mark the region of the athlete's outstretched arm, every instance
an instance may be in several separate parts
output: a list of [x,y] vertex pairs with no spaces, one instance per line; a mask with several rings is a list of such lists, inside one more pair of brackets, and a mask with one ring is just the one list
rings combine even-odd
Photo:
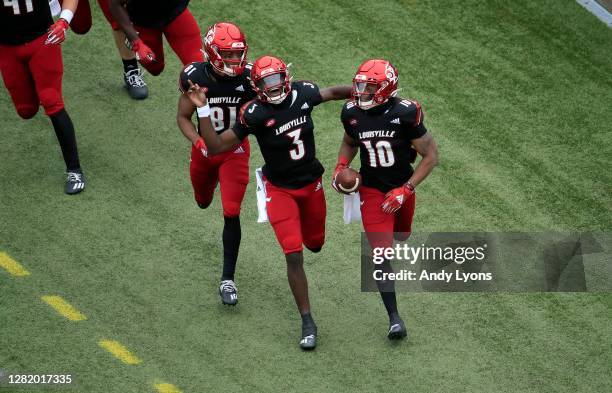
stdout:
[[351,98],[352,90],[352,86],[335,86],[326,88],[320,90],[320,94],[322,98],[322,102],[333,100],[345,100]]
[[110,10],[113,17],[117,22],[125,33],[128,39],[132,42],[136,41],[138,38],[138,34],[132,25],[130,20],[129,15],[125,7],[127,0],[110,0]]
[[412,140],[413,146],[422,157],[422,159],[417,166],[412,176],[409,181],[415,187],[423,181],[432,171],[438,162],[438,152],[436,143],[432,135],[428,132],[419,138]]
[[200,122],[200,131],[206,144],[207,151],[212,155],[228,151],[240,144],[240,140],[237,136],[233,129],[227,130],[221,134],[217,134],[212,125],[210,118],[210,108],[203,88],[189,80],[189,90],[185,93],[191,102],[197,109],[198,115]]

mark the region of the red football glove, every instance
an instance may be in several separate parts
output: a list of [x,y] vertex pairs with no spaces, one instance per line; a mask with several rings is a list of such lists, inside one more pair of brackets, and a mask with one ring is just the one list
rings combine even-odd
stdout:
[[155,54],[140,38],[131,43],[131,50],[135,53],[136,59],[144,65],[149,64],[157,60]]
[[208,151],[204,140],[201,136],[196,142],[194,145],[195,147],[201,151],[204,157],[208,157]]
[[47,39],[44,44],[51,45],[60,44],[65,40],[66,36],[66,31],[69,27],[69,23],[64,19],[60,18],[51,26],[49,30]]
[[401,208],[403,204],[414,192],[414,187],[409,183],[407,183],[391,190],[385,195],[385,199],[382,204],[382,209],[385,213],[390,214],[394,213]]
[[342,156],[339,156],[338,161],[332,176],[332,181],[331,185],[334,190],[340,193],[342,193],[337,187],[336,180],[338,173],[344,169],[348,167],[349,161],[346,157]]

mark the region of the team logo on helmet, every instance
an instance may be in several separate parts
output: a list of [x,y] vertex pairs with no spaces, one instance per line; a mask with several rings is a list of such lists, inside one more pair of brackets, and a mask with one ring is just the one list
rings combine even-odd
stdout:
[[214,39],[215,30],[215,26],[213,25],[208,31],[205,37],[205,42],[207,45],[211,45]]
[[398,77],[396,73],[394,68],[389,64],[388,64],[385,71],[386,75],[387,78],[390,83],[393,84],[397,83],[398,79]]

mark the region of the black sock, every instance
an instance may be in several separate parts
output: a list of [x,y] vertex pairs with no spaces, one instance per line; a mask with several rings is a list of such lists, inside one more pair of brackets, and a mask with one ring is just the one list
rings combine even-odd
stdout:
[[[398,314],[394,280],[389,280],[387,281],[376,281],[382,299],[385,306],[387,312],[391,318],[393,314]],[[393,270],[388,260],[385,260],[380,266],[382,271],[385,273],[392,273]]]
[[241,228],[239,215],[235,217],[224,217],[224,227],[222,236],[224,251],[224,255],[222,280],[234,280],[234,276],[239,250],[241,239]]
[[304,337],[308,335],[315,334],[317,334],[317,328],[313,318],[312,317],[310,313],[305,314],[301,315],[302,321],[302,336]]
[[126,60],[124,59],[122,60],[124,68],[124,72],[126,73],[133,70],[138,68],[137,60],[134,58],[135,59]]
[[61,111],[51,116],[50,117],[58,140],[60,145],[65,163],[68,171],[80,171],[80,164],[78,154],[76,138],[73,124],[68,114],[64,108]]

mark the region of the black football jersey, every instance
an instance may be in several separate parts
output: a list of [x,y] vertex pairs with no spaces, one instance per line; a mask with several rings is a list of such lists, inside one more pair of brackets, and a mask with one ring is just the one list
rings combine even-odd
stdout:
[[361,110],[354,102],[350,101],[345,104],[342,111],[341,118],[346,133],[352,138],[359,143],[362,181],[365,186],[372,187],[384,192],[400,186],[409,180],[413,173],[412,163],[416,153],[412,146],[412,140],[423,136],[427,131],[423,123],[423,115],[420,105],[416,102],[398,98],[392,98],[386,103],[378,107],[367,110]]
[[127,0],[127,10],[131,21],[134,25],[139,26],[157,29],[163,28],[169,24],[187,8],[190,0]]
[[234,128],[236,135],[241,139],[252,133],[257,140],[265,162],[263,173],[269,182],[277,186],[292,189],[298,189],[318,179],[324,173],[324,168],[317,159],[314,138],[314,126],[311,114],[314,107],[323,101],[317,85],[307,82],[293,82],[291,91],[282,103],[275,105],[255,100],[242,107],[240,114],[240,120]]
[[4,0],[0,5],[0,44],[13,46],[20,45],[33,40],[39,37],[46,32],[53,23],[49,2],[49,0]]
[[[223,76],[218,75],[213,71],[212,66],[209,62],[196,62],[188,65],[181,73],[179,83],[179,88],[182,93],[186,92],[189,88],[189,79],[193,83],[205,88],[208,101],[211,109],[210,118],[214,129],[219,134],[229,129],[234,127],[240,108],[249,101],[255,98],[256,94],[251,86],[249,76],[252,65],[250,63],[246,65],[244,70],[241,75],[235,77]],[[198,132],[200,132],[198,120]]]

